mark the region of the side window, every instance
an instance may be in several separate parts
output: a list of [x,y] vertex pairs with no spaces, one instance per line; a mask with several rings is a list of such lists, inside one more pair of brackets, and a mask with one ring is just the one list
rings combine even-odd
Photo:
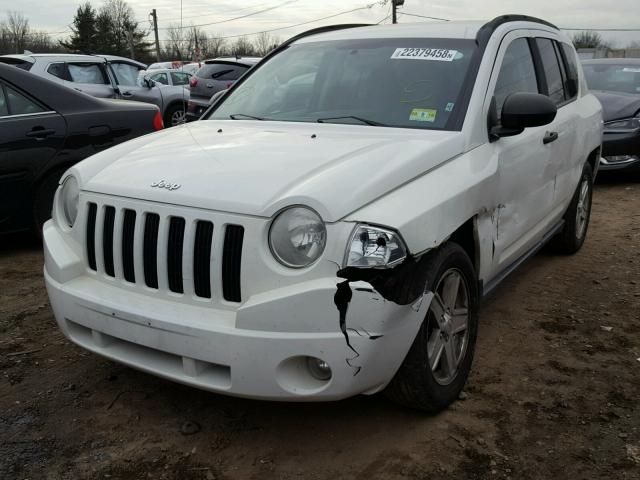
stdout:
[[8,108],[7,103],[2,85],[0,85],[0,117],[3,117],[8,115]]
[[116,78],[117,84],[125,86],[136,86],[138,81],[138,77],[140,70],[139,68],[131,64],[116,62],[110,64],[113,72]]
[[167,74],[165,73],[158,73],[150,76],[149,78],[154,81],[165,85],[168,85],[168,81]]
[[538,87],[532,54],[527,41],[525,38],[518,38],[510,44],[505,53],[498,77],[494,93],[498,116],[499,117],[505,100],[510,94],[518,92],[538,93]]
[[101,65],[85,63],[81,64],[67,64],[72,83],[73,82],[88,84],[109,84],[108,79]]
[[180,72],[170,72],[171,78],[173,85],[187,85],[189,84],[190,76],[187,74]]
[[49,65],[46,72],[58,78],[65,80],[69,80],[67,73],[66,68],[64,63],[60,62],[61,63],[53,63]]
[[10,115],[19,115],[37,113],[45,110],[37,104],[15,90],[5,85],[6,98]]
[[560,43],[560,45],[565,61],[567,73],[567,78],[565,88],[568,98],[575,98],[577,94],[579,78],[576,56],[574,49],[569,45],[565,43]]
[[548,88],[548,97],[557,105],[563,103],[565,99],[563,79],[561,72],[559,63],[553,41],[545,38],[536,38],[536,43],[538,47]]

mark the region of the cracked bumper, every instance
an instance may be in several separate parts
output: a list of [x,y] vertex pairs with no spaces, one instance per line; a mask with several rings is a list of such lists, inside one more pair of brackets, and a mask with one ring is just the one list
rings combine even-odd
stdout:
[[[358,356],[349,348],[339,327],[339,316],[333,300],[339,278],[323,278],[291,288],[261,293],[258,299],[249,299],[237,309],[219,309],[206,305],[192,305],[148,296],[96,278],[84,269],[81,261],[65,243],[56,228],[45,228],[45,281],[57,323],[65,335],[79,346],[113,360],[161,377],[214,392],[250,398],[295,401],[336,400],[362,393],[373,393],[383,388],[390,381],[407,353],[425,315],[431,296],[426,295],[412,306],[402,306],[386,301],[365,282],[353,282],[353,295],[346,318],[350,341]],[[312,376],[303,360],[307,356],[320,358],[330,366],[333,376],[327,381],[319,381]],[[322,309],[323,324],[310,331],[297,331],[292,320],[312,311],[317,316],[318,309]],[[261,324],[260,330],[242,326]]]

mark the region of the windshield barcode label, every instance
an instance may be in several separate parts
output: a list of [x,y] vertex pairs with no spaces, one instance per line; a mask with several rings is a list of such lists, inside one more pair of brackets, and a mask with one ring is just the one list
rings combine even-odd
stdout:
[[421,48],[397,48],[390,58],[393,59],[409,59],[422,60],[445,61],[449,62],[453,61],[458,52],[456,50]]

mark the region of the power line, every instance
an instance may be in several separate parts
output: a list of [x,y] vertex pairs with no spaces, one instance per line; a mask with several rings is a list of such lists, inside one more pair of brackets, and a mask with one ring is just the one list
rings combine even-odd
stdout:
[[[263,2],[255,5],[253,5],[228,12],[224,13],[230,14],[234,14],[251,9],[256,8],[263,6],[268,4]],[[214,13],[210,14],[205,14],[183,17],[183,20],[194,18],[200,18],[212,16],[217,16],[221,15],[218,13],[212,14]]]
[[[296,24],[261,31],[242,34],[231,35],[225,36],[217,36],[214,38],[223,39],[236,38],[255,35],[293,28],[306,25],[312,23],[325,20],[350,13],[357,11],[373,8],[378,3],[376,2],[364,6],[341,12],[328,16]],[[176,43],[168,39],[165,39],[160,42],[169,42]],[[179,40],[182,42],[187,42],[188,38],[184,40]]]
[[[274,6],[250,13],[243,15],[219,21],[206,23],[195,25],[190,25],[186,27],[180,26],[179,29],[187,28],[200,27],[213,25],[225,23],[245,18],[259,14],[276,9],[289,4],[297,2],[299,0],[288,0],[286,1]],[[178,27],[166,27],[162,28],[159,28],[159,30],[164,30],[175,29]]]
[[397,14],[410,16],[417,17],[434,20],[446,21],[450,21],[450,19],[441,18],[437,17],[426,16],[417,14],[410,13],[402,11],[399,11]]

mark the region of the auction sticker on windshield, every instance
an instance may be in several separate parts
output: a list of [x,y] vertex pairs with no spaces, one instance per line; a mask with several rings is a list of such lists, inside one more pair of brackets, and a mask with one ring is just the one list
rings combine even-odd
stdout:
[[454,50],[444,49],[416,48],[397,48],[390,58],[393,59],[411,59],[422,60],[445,61],[450,62],[456,58],[458,51]]

